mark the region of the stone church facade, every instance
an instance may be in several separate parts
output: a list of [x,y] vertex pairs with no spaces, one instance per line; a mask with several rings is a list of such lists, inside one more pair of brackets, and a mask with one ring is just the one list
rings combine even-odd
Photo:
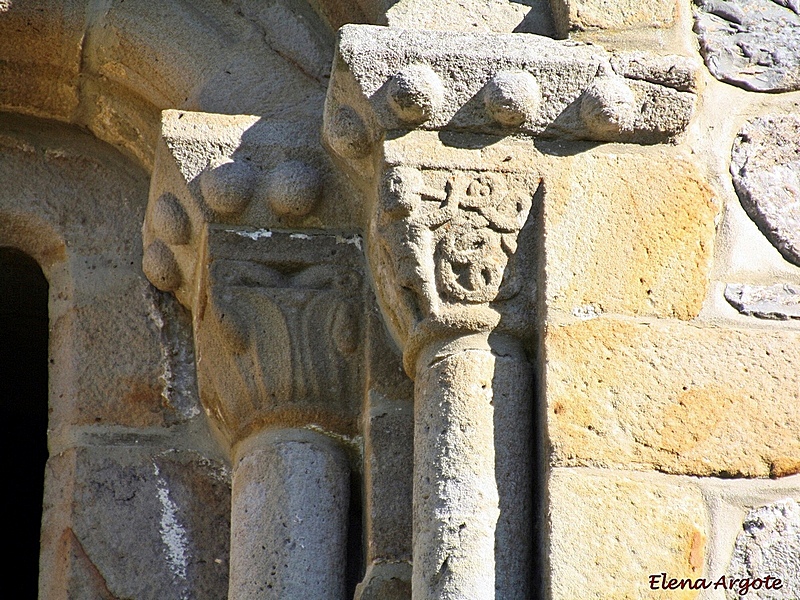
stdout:
[[[38,598],[45,600],[297,600],[554,600],[674,598],[800,598],[800,41],[800,5],[794,0],[460,0],[163,0],[0,0],[0,265],[4,360],[34,383],[8,383],[3,409],[20,489],[44,469],[44,491],[32,485],[20,502],[35,520],[26,569],[38,562]],[[36,597],[35,573],[11,597]]]

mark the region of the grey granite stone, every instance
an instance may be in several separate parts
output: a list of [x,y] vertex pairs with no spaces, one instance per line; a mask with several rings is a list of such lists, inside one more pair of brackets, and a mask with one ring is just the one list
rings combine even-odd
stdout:
[[230,475],[226,465],[195,452],[174,450],[156,451],[149,448],[97,446],[72,448],[51,457],[47,466],[40,570],[47,575],[42,578],[39,597],[81,600],[112,600],[155,598],[182,600],[210,600],[224,597],[227,590],[229,547]]
[[324,435],[306,430],[272,429],[253,436],[237,447],[239,457],[234,467],[231,516],[231,562],[229,598],[239,600],[281,600],[286,599],[343,600],[345,596],[345,576],[347,525],[350,476],[349,467],[343,449]]
[[[800,597],[800,580],[797,576],[800,571],[800,507],[794,499],[787,499],[751,510],[747,515],[743,523],[743,530],[737,538],[728,573],[729,577],[736,578],[765,579],[768,575],[773,579],[780,579],[782,586],[778,589],[767,589],[765,584],[759,589],[751,588],[752,598],[776,600],[793,599]],[[734,600],[740,598],[738,586],[727,591],[727,597]]]
[[746,124],[739,133],[733,147],[731,169],[734,185],[744,208],[765,235],[787,260],[795,264],[800,264],[800,168],[800,146],[797,142],[800,137],[800,116],[763,116]]
[[695,15],[695,31],[699,36],[701,52],[711,73],[718,79],[753,91],[768,92],[790,91],[800,89],[800,2],[796,0],[698,0]]
[[724,292],[726,300],[740,312],[746,315],[767,319],[785,320],[790,319],[800,319],[800,288],[787,284],[779,284],[768,286],[760,286],[741,284],[728,284]]

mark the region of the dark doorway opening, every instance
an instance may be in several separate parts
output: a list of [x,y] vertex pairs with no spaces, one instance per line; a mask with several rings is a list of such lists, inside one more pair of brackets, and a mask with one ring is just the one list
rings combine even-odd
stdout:
[[38,598],[39,551],[45,463],[47,459],[48,395],[48,283],[36,261],[19,250],[0,247],[0,362],[3,366],[0,376],[0,420],[5,453],[7,514],[10,526],[8,544],[12,549],[4,558],[6,577],[3,584],[3,596],[22,600]]

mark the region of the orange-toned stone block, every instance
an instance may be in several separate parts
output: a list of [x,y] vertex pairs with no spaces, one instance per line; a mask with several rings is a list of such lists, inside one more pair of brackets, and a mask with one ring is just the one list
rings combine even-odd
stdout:
[[586,311],[689,319],[697,315],[706,296],[715,234],[715,221],[719,207],[712,190],[692,164],[675,155],[672,149],[645,149],[635,154],[597,149],[573,156],[561,174],[546,180],[545,218],[546,296],[548,308],[568,312]]
[[787,475],[796,471],[800,455],[800,407],[797,402],[800,389],[800,332],[783,330],[703,328],[678,322],[646,323],[599,318],[569,325],[549,325],[545,336],[548,431],[552,447],[551,463],[561,466],[589,465],[658,470],[671,473],[711,476],[762,477]]

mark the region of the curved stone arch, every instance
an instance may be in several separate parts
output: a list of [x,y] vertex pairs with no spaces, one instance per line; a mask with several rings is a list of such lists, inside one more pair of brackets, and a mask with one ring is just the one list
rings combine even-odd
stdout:
[[0,72],[4,85],[0,86],[0,110],[48,118],[80,125],[151,170],[161,110],[170,108],[230,114],[247,114],[305,122],[318,130],[333,53],[334,30],[346,22],[365,22],[364,9],[355,2],[282,0],[265,5],[245,0],[223,3],[212,0],[149,3],[141,0],[95,2],[91,1],[6,3],[0,6]]
[[[226,590],[226,566],[214,561],[227,559],[227,527],[230,493],[220,456],[207,435],[189,443],[180,432],[204,427],[189,371],[193,368],[188,320],[171,297],[155,292],[141,272],[141,229],[149,183],[146,171],[102,141],[76,127],[28,117],[0,115],[0,245],[15,247],[37,260],[49,282],[50,360],[49,460],[46,473],[39,598],[169,597],[177,588],[200,598],[220,598]],[[168,547],[163,529],[166,522],[186,549]],[[202,531],[221,531],[219,536],[203,536]]]

